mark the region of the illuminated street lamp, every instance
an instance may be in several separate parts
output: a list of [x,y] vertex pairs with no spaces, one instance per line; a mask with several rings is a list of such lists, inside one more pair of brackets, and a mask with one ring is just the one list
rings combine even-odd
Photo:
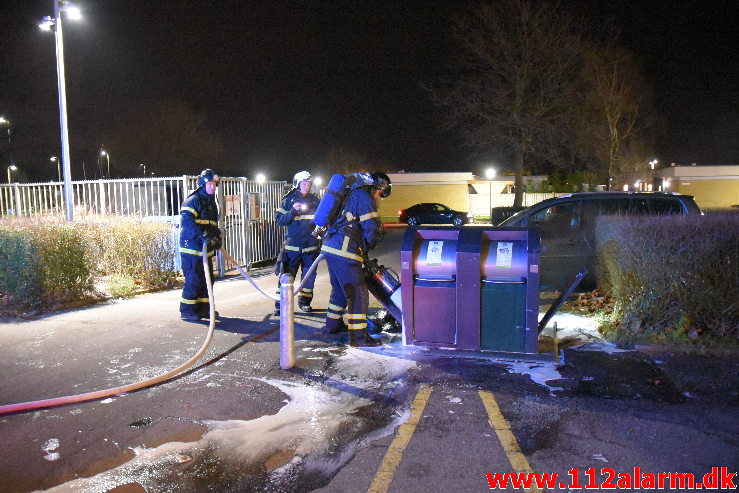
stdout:
[[146,174],[146,165],[144,163],[141,163],[140,162],[139,167],[143,167],[143,175],[145,178]]
[[259,184],[263,184],[266,180],[266,178],[264,174],[260,173],[256,175],[256,182]]
[[7,176],[8,184],[12,183],[11,182],[11,171],[13,171],[17,170],[17,166],[16,166],[13,164],[12,164],[7,167]]
[[71,172],[68,136],[65,81],[64,70],[63,43],[62,20],[61,13],[66,12],[68,18],[74,20],[81,18],[80,11],[67,0],[53,0],[54,8],[54,17],[45,16],[39,25],[42,30],[49,31],[53,30],[55,34],[56,54],[60,118],[62,149],[62,158],[64,173],[64,195],[66,218],[69,222],[73,220],[73,206],[71,180]]
[[110,179],[110,156],[108,152],[107,152],[101,147],[100,155],[104,157],[106,157],[107,163],[107,178]]
[[493,221],[492,214],[492,181],[496,174],[496,170],[493,168],[487,168],[485,172],[485,176],[489,181],[489,205],[490,219],[491,225]]
[[60,183],[61,181],[61,173],[60,162],[58,158],[59,157],[53,156],[50,159],[51,162],[55,162],[57,165],[58,175],[58,179]]
[[0,116],[0,124],[3,124],[7,125],[8,144],[9,142],[10,144],[11,138],[10,121],[6,119],[5,118],[4,116]]
[[322,183],[322,178],[319,176],[317,176],[313,178],[313,182],[316,187],[320,187],[320,186]]
[[658,160],[655,158],[649,162],[650,167],[651,171],[652,169],[653,171],[658,163]]

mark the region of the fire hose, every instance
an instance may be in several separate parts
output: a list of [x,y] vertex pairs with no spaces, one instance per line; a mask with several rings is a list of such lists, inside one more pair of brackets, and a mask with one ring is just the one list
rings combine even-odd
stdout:
[[80,394],[41,400],[0,406],[0,415],[9,413],[22,412],[61,405],[93,400],[134,391],[162,382],[176,375],[192,365],[203,356],[211,342],[215,327],[215,309],[211,273],[208,265],[207,242],[203,246],[203,263],[206,279],[210,309],[209,329],[203,344],[197,353],[190,359],[180,366],[158,376],[137,382],[121,386]]
[[[154,385],[169,379],[191,366],[204,355],[211,342],[215,328],[215,308],[211,273],[208,265],[207,242],[203,246],[203,266],[205,273],[210,308],[209,317],[209,329],[203,344],[196,354],[190,359],[178,367],[158,376],[137,382],[121,386],[80,394],[0,406],[0,415],[21,412],[98,399],[130,392]],[[269,298],[275,300],[281,299],[270,295],[261,289],[245,271],[240,267],[236,261],[224,248],[219,249],[224,257],[229,260],[240,273],[247,280],[260,292]],[[313,273],[324,256],[320,254],[313,263],[303,277],[302,282],[295,288],[294,293],[299,292],[309,277]]]

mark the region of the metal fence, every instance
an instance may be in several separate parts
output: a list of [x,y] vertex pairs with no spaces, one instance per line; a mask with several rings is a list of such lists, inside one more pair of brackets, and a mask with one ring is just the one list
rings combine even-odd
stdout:
[[[513,206],[515,194],[511,193],[504,194],[469,194],[469,211],[476,216],[490,216],[492,208],[499,207],[509,207]],[[526,207],[533,205],[546,199],[555,197],[564,194],[551,192],[552,193],[523,193],[523,206]]]
[[[284,238],[284,228],[277,227],[273,213],[279,206],[286,184],[278,181],[259,183],[241,178],[222,178],[216,196],[220,212],[219,226],[224,233],[223,247],[243,266],[250,268],[253,264],[275,258],[279,252]],[[148,220],[172,224],[172,235],[179,236],[180,204],[197,187],[196,176],[176,177],[72,181],[72,191],[75,217],[98,215],[123,215],[140,217]],[[64,218],[64,203],[63,182],[0,185],[0,220],[4,217],[33,217],[57,215]],[[179,256],[175,250],[173,254],[176,268],[179,269]]]

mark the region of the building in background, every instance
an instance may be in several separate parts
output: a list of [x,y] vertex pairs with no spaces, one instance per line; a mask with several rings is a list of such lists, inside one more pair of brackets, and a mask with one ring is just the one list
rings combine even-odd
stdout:
[[653,176],[653,189],[676,192],[694,196],[697,203],[703,209],[717,209],[739,207],[739,165],[695,165],[683,166],[673,165],[661,169],[655,170]]

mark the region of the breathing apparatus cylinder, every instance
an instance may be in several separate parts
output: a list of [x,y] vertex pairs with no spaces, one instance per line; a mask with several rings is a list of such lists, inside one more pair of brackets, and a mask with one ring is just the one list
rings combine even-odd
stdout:
[[350,184],[350,177],[340,174],[334,174],[331,178],[327,186],[326,192],[321,200],[317,209],[314,215],[314,221],[317,227],[327,227],[331,225],[338,215],[343,204],[347,189]]

